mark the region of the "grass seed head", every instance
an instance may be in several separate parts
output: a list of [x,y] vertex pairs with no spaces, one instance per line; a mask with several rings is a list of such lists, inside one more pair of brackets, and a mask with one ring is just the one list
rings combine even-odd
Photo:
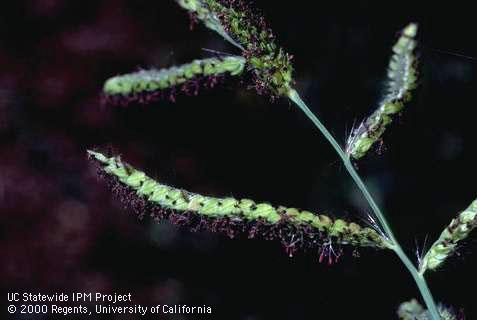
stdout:
[[131,102],[147,103],[153,101],[163,98],[169,99],[175,102],[175,95],[180,92],[190,95],[197,95],[201,86],[212,87],[218,83],[219,79],[228,76],[238,76],[242,75],[245,65],[245,58],[238,56],[228,56],[221,58],[211,58],[199,60],[195,60],[190,63],[165,69],[141,70],[133,73],[112,77],[105,82],[103,89],[103,93],[106,101],[116,105],[126,105]]
[[[404,320],[432,320],[430,313],[425,309],[421,305],[416,299],[412,299],[412,300],[402,303],[399,307],[397,312],[399,319]],[[439,314],[442,320],[465,320],[464,315],[456,315],[452,308],[448,308],[441,304],[438,304],[438,310]]]
[[419,267],[419,271],[422,275],[428,270],[437,270],[445,261],[445,260],[455,253],[459,242],[466,239],[472,231],[477,225],[477,200],[474,200],[468,208],[460,213],[457,217],[453,219],[449,225],[444,229],[439,238],[431,247],[421,261]]
[[276,44],[275,37],[262,16],[251,10],[249,2],[241,0],[179,0],[178,2],[182,7],[191,12],[209,28],[219,33],[230,42],[242,50],[242,54],[247,62],[247,68],[253,75],[254,86],[259,94],[268,95],[273,99],[287,95],[293,83],[292,75],[293,69],[291,61],[292,57]]
[[349,157],[355,159],[359,159],[365,156],[372,146],[381,140],[386,129],[392,122],[392,116],[398,113],[404,108],[404,104],[410,100],[412,90],[416,87],[417,79],[417,58],[415,52],[416,45],[417,25],[412,23],[403,29],[400,36],[392,50],[393,54],[389,63],[388,70],[387,93],[377,109],[356,128],[351,133],[347,141],[345,150]]
[[259,237],[270,240],[279,240],[283,245],[288,255],[293,255],[297,250],[318,248],[320,253],[320,260],[326,261],[330,264],[336,262],[341,254],[341,245],[348,245],[356,247],[372,247],[380,249],[388,248],[388,243],[375,230],[339,219],[333,219],[326,215],[316,215],[310,212],[281,206],[276,207],[266,203],[258,203],[250,199],[220,198],[205,196],[165,185],[149,177],[145,173],[134,168],[117,157],[110,157],[98,152],[89,151],[89,156],[97,166],[99,175],[105,179],[112,190],[123,203],[130,207],[141,217],[149,215],[157,221],[166,219],[176,224],[187,226],[193,230],[199,230],[204,229],[224,233],[233,238],[244,233],[250,238]]

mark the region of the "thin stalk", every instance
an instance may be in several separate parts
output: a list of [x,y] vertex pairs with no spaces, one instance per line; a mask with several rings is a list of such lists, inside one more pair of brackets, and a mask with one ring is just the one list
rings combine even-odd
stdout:
[[414,265],[404,252],[395,237],[384,215],[369,192],[366,186],[355,169],[348,156],[343,150],[339,144],[323,124],[311,111],[295,90],[291,89],[289,92],[288,97],[298,106],[320,131],[332,146],[341,159],[345,167],[360,190],[380,223],[385,235],[390,241],[390,248],[394,251],[404,264],[412,275],[419,290],[431,315],[433,320],[439,320],[440,318],[437,308],[431,293],[428,287],[425,279],[418,271]]
[[364,196],[380,223],[383,229],[385,234],[394,245],[396,242],[395,238],[389,225],[380,209],[376,203],[362,180],[356,171],[347,154],[343,150],[339,144],[319,119],[315,116],[304,102],[296,91],[292,89],[289,94],[289,98],[300,107],[300,108],[305,114],[316,126],[332,146],[340,157],[347,170]]
[[418,288],[430,313],[433,320],[437,320],[441,319],[431,292],[423,275],[419,273],[415,266],[404,252],[399,244],[395,243],[398,244],[394,247],[392,249],[398,256],[407,268],[413,277]]

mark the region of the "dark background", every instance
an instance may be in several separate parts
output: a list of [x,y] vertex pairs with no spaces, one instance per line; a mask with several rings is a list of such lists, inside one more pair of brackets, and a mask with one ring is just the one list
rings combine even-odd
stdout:
[[[99,99],[103,81],[110,76],[150,66],[165,67],[209,55],[201,47],[234,53],[235,49],[209,30],[199,25],[190,33],[188,16],[172,0],[148,1],[78,1],[40,0],[2,2],[0,25],[0,275],[2,317],[6,315],[6,292],[132,292],[134,302],[149,306],[167,303],[213,306],[213,316],[178,316],[173,319],[350,319],[396,319],[395,311],[400,302],[419,296],[411,278],[399,260],[389,252],[360,249],[361,258],[353,258],[349,248],[341,262],[331,267],[318,263],[318,253],[308,252],[289,259],[277,242],[234,240],[208,233],[192,233],[165,223],[156,225],[147,220],[140,221],[113,198],[85,157],[86,148],[113,146],[129,162],[169,184],[210,195],[244,197],[323,212],[361,222],[368,209],[330,147],[300,111],[284,99],[273,104],[247,89],[247,84],[229,83],[213,90],[202,90],[198,97],[179,97],[176,104],[163,101],[146,107],[134,106],[125,109],[101,107]],[[474,9],[457,2],[429,5],[401,2],[340,1],[318,5],[313,1],[257,1],[256,6],[266,15],[281,45],[295,56],[297,88],[338,139],[343,142],[352,124],[371,112],[383,94],[387,63],[397,32],[410,21],[420,22],[421,79],[414,99],[385,135],[383,154],[371,153],[358,167],[410,256],[428,235],[431,243],[455,214],[466,207],[476,196],[475,147],[475,87],[477,71]],[[468,319],[476,318],[475,296],[465,292],[475,289],[475,244],[470,240],[439,272],[428,275],[436,300],[465,311]],[[36,319],[41,317],[18,317],[14,319]]]

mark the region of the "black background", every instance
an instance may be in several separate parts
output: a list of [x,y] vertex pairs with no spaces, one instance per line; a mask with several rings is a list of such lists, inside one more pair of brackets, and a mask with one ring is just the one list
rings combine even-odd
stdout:
[[[247,84],[229,83],[213,90],[202,90],[198,97],[178,97],[178,103],[160,102],[146,107],[134,106],[125,109],[100,107],[99,97],[103,81],[110,76],[150,66],[164,67],[211,55],[200,48],[238,53],[217,35],[199,25],[190,33],[188,16],[172,1],[75,1],[41,0],[2,3],[0,18],[0,285],[3,292],[132,292],[134,302],[149,305],[169,303],[213,306],[213,316],[201,317],[187,316],[183,319],[348,319],[352,317],[371,319],[395,319],[395,309],[402,302],[419,295],[408,272],[392,253],[361,249],[359,258],[353,258],[349,249],[340,263],[331,267],[319,264],[317,252],[302,253],[290,260],[277,242],[230,240],[224,236],[205,233],[196,234],[168,225],[139,221],[115,200],[102,182],[97,180],[84,152],[87,148],[112,146],[128,161],[169,184],[210,195],[244,197],[312,210],[361,222],[368,209],[330,147],[300,111],[284,99],[275,104],[247,89]],[[341,142],[353,124],[373,110],[382,95],[390,49],[399,30],[412,20],[420,24],[421,82],[413,100],[384,136],[383,154],[372,153],[359,163],[359,169],[411,257],[427,236],[432,243],[452,217],[475,199],[475,88],[477,67],[473,7],[458,2],[432,5],[401,2],[340,1],[331,3],[298,0],[292,1],[257,1],[255,6],[267,17],[281,45],[295,56],[297,89]],[[475,245],[470,239],[440,271],[428,275],[436,300],[465,311],[468,319],[475,319],[477,311],[471,291],[475,285]],[[0,302],[2,315],[6,315],[6,293]],[[39,319],[41,316],[19,317],[14,319]]]

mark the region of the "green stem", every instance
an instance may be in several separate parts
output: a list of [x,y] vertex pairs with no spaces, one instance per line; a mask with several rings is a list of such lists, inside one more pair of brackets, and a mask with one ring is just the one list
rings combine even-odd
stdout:
[[393,250],[398,256],[407,268],[411,274],[415,281],[433,320],[437,320],[441,319],[431,292],[424,277],[416,268],[402,249],[398,243],[393,249]]
[[389,225],[380,209],[375,202],[373,198],[370,194],[362,180],[356,171],[347,154],[343,150],[339,144],[327,129],[315,115],[311,111],[304,102],[296,91],[292,89],[289,94],[289,98],[300,107],[300,108],[322,133],[332,146],[340,157],[347,170],[364,196],[378,219],[383,229],[385,234],[393,244],[396,243],[395,238]]
[[391,242],[390,247],[398,256],[407,268],[413,277],[432,317],[433,320],[439,320],[440,318],[437,308],[431,293],[427,285],[425,278],[421,275],[402,249],[394,235],[385,217],[369,192],[366,186],[355,169],[348,156],[331,134],[318,118],[314,115],[295,90],[291,89],[289,92],[288,97],[298,106],[320,131],[332,146],[340,157],[345,167],[369,204],[371,208],[381,225],[385,234]]

